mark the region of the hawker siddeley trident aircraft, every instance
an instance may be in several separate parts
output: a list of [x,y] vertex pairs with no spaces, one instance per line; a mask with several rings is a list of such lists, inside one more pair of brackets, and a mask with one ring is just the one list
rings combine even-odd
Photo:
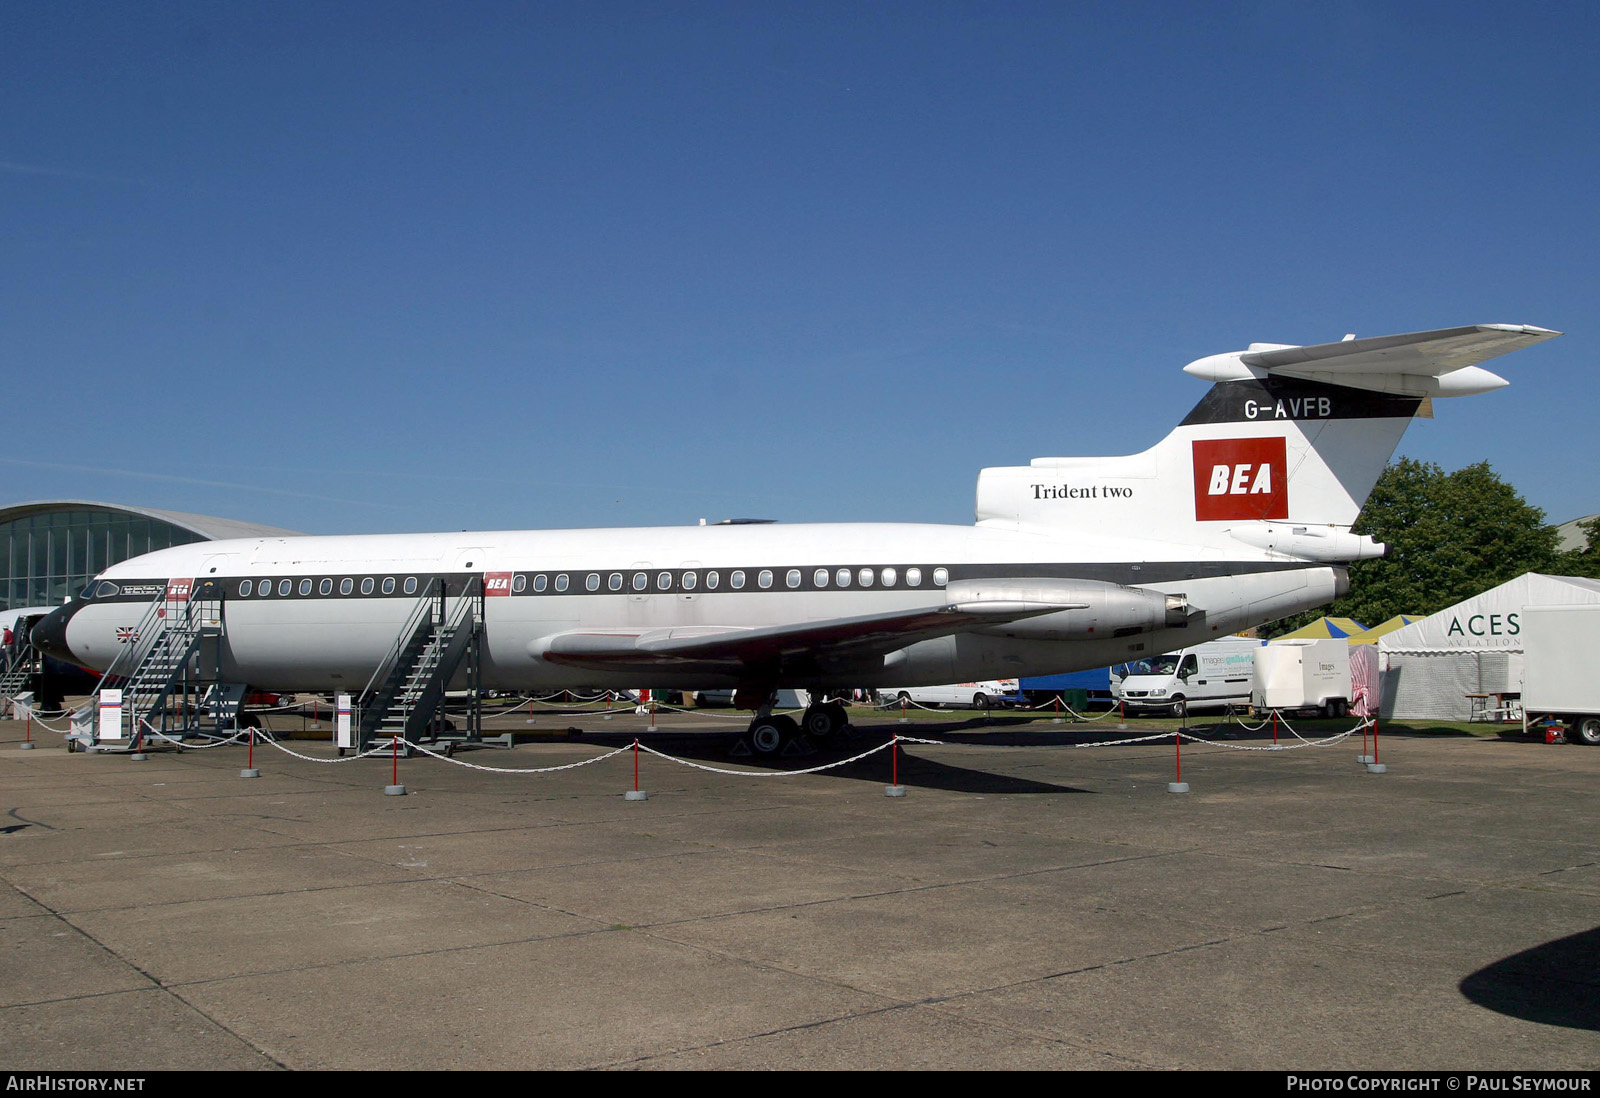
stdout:
[[[1128,457],[1034,459],[1028,466],[987,468],[978,477],[974,527],[898,524],[725,524],[662,528],[260,538],[190,544],[114,565],[37,627],[32,638],[43,650],[95,669],[109,666],[155,597],[201,584],[226,600],[220,659],[223,678],[270,690],[358,692],[389,653],[421,594],[437,579],[450,597],[483,591],[482,687],[522,691],[584,687],[735,688],[739,705],[757,711],[748,736],[759,751],[776,751],[797,725],[769,711],[777,687],[805,687],[816,700],[836,688],[926,684],[1068,672],[1176,649],[1327,603],[1347,589],[1345,562],[1382,555],[1385,548],[1350,527],[1409,422],[1431,413],[1431,398],[1485,393],[1507,382],[1475,364],[1560,334],[1537,327],[1494,324],[1302,346],[1263,344],[1194,361],[1184,371],[1214,384],[1188,417],[1156,446]],[[812,735],[828,735],[845,721],[841,707],[817,702],[799,722]]]

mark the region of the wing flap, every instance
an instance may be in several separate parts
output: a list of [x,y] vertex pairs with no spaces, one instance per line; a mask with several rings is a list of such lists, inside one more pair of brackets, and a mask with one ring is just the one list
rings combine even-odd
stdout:
[[544,637],[530,645],[530,653],[551,662],[597,669],[644,670],[698,666],[727,672],[753,668],[776,669],[795,664],[846,663],[883,655],[915,642],[1057,612],[1087,608],[1087,603],[1040,602],[1009,599],[989,602],[969,601],[919,609],[755,628],[698,627],[683,629],[576,631]]

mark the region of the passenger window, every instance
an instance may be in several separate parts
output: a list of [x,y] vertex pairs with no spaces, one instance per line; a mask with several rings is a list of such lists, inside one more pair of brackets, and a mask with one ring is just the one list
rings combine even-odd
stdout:
[[758,576],[758,586],[763,589],[768,589],[772,586],[773,578],[773,573],[769,570],[762,570]]
[[563,593],[567,591],[569,586],[569,578],[567,574],[557,574],[554,583],[554,588],[557,593]]
[[385,595],[393,594],[396,588],[396,580],[392,577],[385,577],[382,583],[382,593]]
[[634,591],[644,591],[648,583],[648,578],[646,574],[642,572],[634,573],[632,584]]
[[622,574],[618,573],[613,573],[608,577],[607,586],[613,592],[622,590],[624,580]]
[[839,568],[836,574],[836,582],[841,587],[849,587],[851,580],[851,574],[849,568]]
[[742,589],[745,584],[745,573],[741,570],[735,570],[730,577],[730,583],[733,589],[738,590]]
[[320,582],[318,586],[319,595],[326,597],[332,594],[333,588],[333,582],[331,578],[323,578]]
[[527,587],[527,576],[522,574],[518,574],[514,576],[512,584],[512,590],[514,594],[519,594],[524,593]]
[[949,574],[947,569],[943,567],[935,568],[933,575],[934,584],[938,586],[944,586],[948,582]]
[[697,577],[695,572],[685,572],[682,578],[682,586],[684,590],[693,590],[697,585]]
[[542,593],[548,588],[548,577],[544,574],[539,574],[535,576],[533,583],[533,588],[536,593]]
[[309,595],[312,589],[312,582],[308,577],[300,581],[298,589],[299,595],[304,596]]
[[882,582],[884,586],[892,586],[895,584],[897,577],[896,569],[892,567],[887,567],[882,570],[881,574],[882,578]]
[[375,585],[373,577],[364,577],[361,582],[360,591],[361,595],[372,595]]
[[293,580],[285,578],[278,583],[278,594],[281,596],[287,596],[291,594],[293,589]]
[[786,585],[791,589],[799,587],[802,580],[802,575],[799,569],[790,569],[786,574]]
[[270,595],[272,591],[273,583],[270,579],[265,579],[261,581],[258,590],[258,597],[266,597]]
[[814,585],[819,588],[826,587],[828,582],[828,572],[823,567],[815,570],[813,578]]
[[593,592],[598,591],[600,587],[600,575],[595,573],[591,573],[587,575],[585,582],[586,590]]
[[340,580],[339,590],[341,595],[349,595],[353,593],[354,587],[354,583],[352,578],[347,577]]
[[[253,581],[246,579],[240,583],[239,593],[240,597],[247,597],[252,593],[253,587]],[[100,589],[98,587],[96,593],[99,593]]]
[[907,569],[905,578],[908,586],[916,587],[920,585],[922,578],[920,568],[913,567]]
[[858,574],[858,581],[860,585],[865,587],[873,585],[873,570],[869,568],[861,568]]
[[660,572],[657,578],[657,587],[661,590],[667,590],[671,588],[672,584],[672,576],[670,572]]
[[713,590],[717,588],[719,584],[719,572],[712,571],[707,573],[706,582],[707,590]]
[[418,584],[416,577],[407,577],[404,582],[403,587],[404,594],[410,595],[415,594],[417,590]]

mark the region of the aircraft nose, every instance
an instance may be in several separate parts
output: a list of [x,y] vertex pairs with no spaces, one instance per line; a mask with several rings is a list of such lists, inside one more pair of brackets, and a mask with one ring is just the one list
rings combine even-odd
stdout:
[[36,623],[30,634],[31,643],[41,652],[56,659],[70,663],[78,663],[67,644],[66,637],[67,625],[76,610],[76,604],[68,604],[57,608]]

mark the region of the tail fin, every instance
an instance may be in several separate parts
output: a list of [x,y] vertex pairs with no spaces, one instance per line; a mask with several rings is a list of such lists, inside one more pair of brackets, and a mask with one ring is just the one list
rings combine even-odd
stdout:
[[1185,372],[1216,382],[1188,417],[1157,446],[1136,455],[1107,458],[1038,458],[1028,466],[984,469],[978,481],[977,518],[980,524],[1113,529],[1152,540],[1238,542],[1312,559],[1347,560],[1379,555],[1383,548],[1348,530],[1412,418],[1431,415],[1431,398],[1488,392],[1508,383],[1475,364],[1558,335],[1555,331],[1527,326],[1481,325],[1309,346],[1253,345],[1246,351],[1213,356],[1190,363]]

